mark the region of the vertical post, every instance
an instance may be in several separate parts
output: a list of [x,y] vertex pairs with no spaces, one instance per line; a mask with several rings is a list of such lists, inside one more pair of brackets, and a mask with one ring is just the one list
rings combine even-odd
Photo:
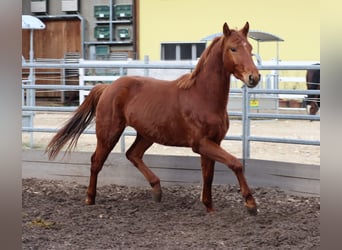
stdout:
[[191,51],[191,60],[194,60],[194,62],[197,58],[197,49],[196,44],[192,44]]
[[124,68],[122,67],[120,67],[120,74],[119,72],[120,76],[120,77],[124,76]]
[[109,7],[110,14],[109,12],[109,36],[110,34],[109,40],[112,41],[113,41],[113,1],[111,0],[109,2],[110,6]]
[[[84,81],[85,69],[83,68],[79,68],[79,86],[83,86],[85,85]],[[81,89],[79,91],[79,105],[81,105],[82,104],[84,100],[85,90]],[[84,61],[82,58],[79,61],[81,65]]]
[[177,45],[176,46],[176,60],[181,60],[181,49],[179,44]]
[[[66,69],[64,68],[62,68],[60,69],[61,73],[61,81],[60,81],[62,86],[65,86],[66,84]],[[65,101],[65,93],[64,89],[61,93],[61,103],[64,103]],[[63,63],[66,63],[66,61],[64,57]]]
[[243,132],[242,136],[243,150],[243,157],[242,155],[243,165],[245,169],[246,159],[249,159],[250,155],[250,144],[249,140],[250,134],[250,122],[249,118],[250,106],[249,108],[250,99],[248,91],[248,87],[245,85],[243,85],[243,111],[242,118]]
[[[30,31],[30,63],[33,63],[34,59],[33,43],[34,31],[32,28]],[[35,91],[36,90],[33,89],[29,90],[30,94],[29,105],[31,106],[35,105]],[[29,72],[29,76],[30,84],[33,85],[35,84],[34,73],[35,75],[35,69],[31,67]]]
[[120,141],[121,153],[125,153],[126,149],[125,151],[125,130],[124,132],[121,136]]
[[[146,55],[144,57],[144,64],[149,64],[149,57],[150,56]],[[149,76],[149,71],[146,67],[146,69],[144,69],[144,76]]]
[[[30,89],[28,90],[27,91],[27,102],[28,106],[35,106],[35,91],[34,89]],[[30,63],[33,63],[34,59],[34,50],[33,46],[34,30],[32,29],[30,29],[30,54],[29,52],[30,59]],[[29,75],[29,84],[31,85],[35,85],[35,69],[31,67],[30,66]],[[33,119],[34,115],[34,111],[31,111],[29,115],[29,124],[30,128],[33,128],[34,124]],[[34,143],[33,142],[33,132],[30,132],[30,148],[32,148]]]
[[[274,89],[278,90],[279,88],[279,72],[277,69],[275,72],[275,84]],[[279,41],[277,41],[276,44],[276,64],[278,67],[279,63]],[[276,114],[280,113],[279,112],[279,94],[276,94],[276,100],[277,98],[276,105]]]

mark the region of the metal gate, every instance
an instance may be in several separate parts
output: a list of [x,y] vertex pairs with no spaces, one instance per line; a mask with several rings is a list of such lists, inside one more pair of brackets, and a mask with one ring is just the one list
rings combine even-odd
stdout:
[[[290,90],[262,88],[249,89],[240,85],[236,79],[232,79],[232,87],[229,95],[241,96],[243,105],[240,110],[228,112],[230,116],[236,116],[241,118],[243,125],[243,131],[241,136],[226,136],[224,140],[238,140],[242,141],[243,149],[243,161],[250,159],[250,142],[254,141],[261,142],[283,143],[309,145],[320,146],[320,140],[311,140],[289,139],[269,137],[262,137],[252,136],[250,132],[250,122],[254,119],[285,119],[308,120],[320,120],[320,115],[296,114],[281,114],[278,112],[269,113],[259,112],[253,112],[251,105],[251,100],[255,100],[255,96],[263,96],[278,103],[278,95],[297,95],[304,96],[310,94],[320,94],[320,90]],[[196,65],[196,62],[178,63],[162,64],[164,63],[151,63],[147,61],[88,61],[80,60],[80,63],[53,63],[23,62],[21,66],[25,69],[66,69],[78,69],[80,73],[80,81],[79,85],[53,85],[43,84],[35,85],[34,79],[23,79],[22,84],[22,89],[28,94],[34,95],[34,90],[41,89],[59,91],[66,91],[77,90],[80,94],[80,102],[82,102],[83,98],[93,86],[85,85],[85,81],[95,81],[99,80],[104,81],[111,81],[121,76],[89,76],[83,72],[87,69],[111,69],[116,68],[123,74],[132,70],[140,70],[143,75],[148,75],[151,70],[178,70],[183,73],[192,71]],[[72,112],[78,107],[50,107],[36,106],[33,102],[23,103],[22,110],[24,118],[29,122],[23,122],[22,131],[31,133],[40,132],[54,133],[58,129],[39,128],[35,128],[32,123],[35,111]],[[275,65],[258,65],[259,71],[293,71],[313,69],[320,69],[320,65],[304,64],[289,64],[283,63]],[[135,131],[125,130],[122,137],[135,135]],[[125,140],[121,140],[121,151],[125,152]],[[275,104],[275,112],[279,109],[278,104]],[[85,133],[96,133],[93,129]],[[270,79],[265,77],[266,84],[263,85],[270,86],[266,83]],[[28,100],[32,100],[33,96],[27,96]],[[31,147],[33,144],[33,136],[32,136]]]

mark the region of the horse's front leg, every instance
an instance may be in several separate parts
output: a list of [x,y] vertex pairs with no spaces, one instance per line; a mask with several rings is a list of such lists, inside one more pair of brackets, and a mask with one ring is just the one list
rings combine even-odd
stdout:
[[207,210],[207,212],[211,212],[216,210],[213,208],[212,199],[212,184],[213,180],[214,170],[215,161],[212,160],[204,156],[201,156],[201,164],[202,170],[203,184],[201,196],[201,200],[205,206]]
[[159,177],[154,174],[147,166],[142,159],[145,152],[153,143],[145,139],[138,133],[136,138],[134,142],[128,150],[127,149],[126,155],[127,159],[132,162],[135,167],[142,173],[151,186],[152,188],[152,197],[154,201],[160,202],[162,197],[162,192]]
[[253,196],[252,195],[243,172],[243,166],[241,162],[235,157],[221,148],[219,145],[205,138],[201,140],[198,150],[200,154],[211,159],[222,163],[228,166],[234,172],[237,177],[240,187],[241,193],[245,200],[245,204],[250,214],[257,214],[257,206]]

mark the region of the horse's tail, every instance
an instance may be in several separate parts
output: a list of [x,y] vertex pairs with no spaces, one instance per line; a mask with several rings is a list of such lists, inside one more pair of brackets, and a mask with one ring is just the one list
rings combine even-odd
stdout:
[[65,126],[60,129],[52,139],[47,146],[46,151],[50,160],[55,158],[64,145],[70,140],[69,144],[65,152],[70,152],[76,147],[78,139],[82,133],[86,128],[92,121],[95,115],[96,108],[101,95],[105,89],[108,85],[101,84],[95,86],[90,92],[84,101],[78,108],[75,112],[73,116],[68,121]]

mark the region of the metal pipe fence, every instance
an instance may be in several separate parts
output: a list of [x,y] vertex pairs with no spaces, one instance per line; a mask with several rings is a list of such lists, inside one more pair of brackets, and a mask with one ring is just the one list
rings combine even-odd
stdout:
[[[237,111],[228,111],[229,117],[237,117],[241,119],[243,128],[241,136],[226,136],[223,140],[233,140],[242,141],[243,160],[250,159],[250,141],[293,144],[320,146],[320,140],[289,139],[285,138],[265,137],[260,137],[251,135],[250,130],[251,120],[256,119],[289,119],[319,121],[321,115],[297,114],[282,114],[278,112],[269,113],[263,112],[254,112],[250,104],[251,96],[264,95],[264,98],[274,99],[277,103],[275,107],[276,111],[279,109],[278,102],[279,95],[302,95],[320,94],[320,90],[266,89],[258,88],[252,89],[242,86],[242,88],[232,88],[229,94],[235,94],[242,97],[242,102],[241,109]],[[80,63],[45,63],[37,62],[31,63],[23,62],[21,67],[31,69],[53,69],[63,69],[70,68],[79,69],[82,73],[82,69],[115,68],[120,69],[120,76],[126,69],[144,69],[144,75],[148,75],[148,70],[156,69],[169,70],[179,69],[192,71],[197,63],[176,63],[171,64],[149,63],[145,61],[130,61],[124,62],[108,61],[88,62],[80,59]],[[34,93],[33,90],[70,91],[90,91],[93,86],[88,86],[84,84],[76,85],[59,85],[41,84],[37,85],[30,79],[23,79],[22,84],[22,89],[28,93]],[[71,112],[75,111],[77,107],[62,107],[36,106],[34,101],[27,104],[23,103],[22,109],[23,113],[33,114],[38,111],[51,112]],[[280,71],[285,70],[295,71],[313,69],[320,69],[320,65],[304,64],[297,65],[293,64],[283,65],[258,65],[259,71],[270,70]],[[22,132],[27,132],[31,133],[38,132],[55,133],[58,129],[46,128],[37,128],[33,126],[32,120],[28,126],[22,125]],[[135,136],[135,131],[131,129],[126,129],[123,134],[121,140],[121,151],[125,153],[125,136]],[[84,134],[94,134],[96,130],[87,130]],[[31,141],[30,146],[34,143]],[[29,119],[33,119],[32,115]]]

